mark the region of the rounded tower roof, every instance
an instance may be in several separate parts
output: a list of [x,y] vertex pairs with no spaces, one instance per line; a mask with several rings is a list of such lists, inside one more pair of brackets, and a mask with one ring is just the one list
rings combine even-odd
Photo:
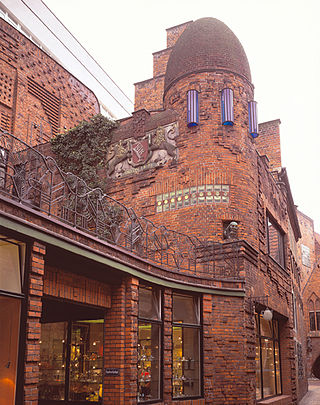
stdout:
[[251,76],[249,64],[244,50],[240,42],[233,32],[222,22],[214,18],[202,18],[190,24],[181,35],[174,46],[168,61],[166,73],[165,77],[164,92],[168,90],[174,82],[187,75],[193,73],[223,69],[242,75],[251,83]]

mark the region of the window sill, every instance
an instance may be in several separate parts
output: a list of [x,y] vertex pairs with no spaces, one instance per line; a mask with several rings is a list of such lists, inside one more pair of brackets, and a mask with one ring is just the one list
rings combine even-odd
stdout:
[[257,402],[258,405],[289,405],[291,402],[291,397],[287,395],[282,395],[271,398],[262,400]]

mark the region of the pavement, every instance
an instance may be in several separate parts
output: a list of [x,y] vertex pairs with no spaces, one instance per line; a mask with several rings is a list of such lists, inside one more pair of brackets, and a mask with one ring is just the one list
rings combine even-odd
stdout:
[[299,403],[299,405],[320,405],[320,380],[309,380],[308,383],[308,391],[307,393]]

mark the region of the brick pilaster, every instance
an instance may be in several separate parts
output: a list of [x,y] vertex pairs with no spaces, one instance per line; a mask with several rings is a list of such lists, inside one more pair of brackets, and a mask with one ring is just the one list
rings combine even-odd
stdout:
[[163,352],[163,397],[164,401],[169,401],[172,397],[172,291],[168,289],[164,291],[164,299],[163,312],[164,310],[163,319],[164,323]]
[[37,242],[34,242],[31,249],[31,253],[29,273],[29,283],[27,297],[27,309],[26,332],[26,352],[24,372],[25,374],[24,399],[24,405],[34,405],[38,404],[39,363],[40,359],[40,343],[41,329],[40,320],[42,308],[43,283],[44,269],[44,256],[46,252],[45,246],[44,246]]
[[105,320],[104,364],[106,368],[115,368],[120,370],[119,375],[111,376],[104,376],[104,391],[103,395],[104,405],[115,405],[113,404],[126,405],[136,403],[137,387],[137,326],[138,304],[138,280],[129,277],[118,286],[113,289],[111,309],[107,312]]
[[126,336],[125,343],[126,341],[125,358],[125,379],[126,383],[125,398],[125,404],[137,404],[137,382],[138,372],[137,368],[138,354],[137,350],[138,340],[138,293],[139,281],[136,279],[131,277],[127,279],[126,288]]

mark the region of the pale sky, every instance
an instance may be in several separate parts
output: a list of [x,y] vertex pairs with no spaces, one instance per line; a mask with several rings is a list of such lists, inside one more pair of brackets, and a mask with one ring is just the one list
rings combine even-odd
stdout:
[[249,61],[258,109],[259,123],[279,118],[281,122],[280,130],[281,136],[282,166],[286,167],[294,200],[299,210],[313,219],[316,231],[320,233],[320,128],[318,122],[320,112],[320,0],[158,0],[43,0],[47,5],[125,93],[133,100],[134,96],[134,88],[133,83],[152,78],[152,53],[166,48],[166,29],[184,22],[204,17],[214,17],[224,22],[235,34],[243,45]]

